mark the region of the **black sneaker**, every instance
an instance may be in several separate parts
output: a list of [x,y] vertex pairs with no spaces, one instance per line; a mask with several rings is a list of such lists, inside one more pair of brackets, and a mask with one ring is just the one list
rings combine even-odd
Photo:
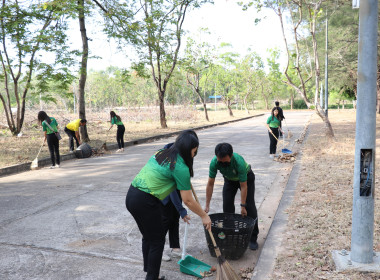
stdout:
[[249,248],[252,250],[257,250],[258,248],[259,247],[257,242],[253,242],[251,241],[249,245]]

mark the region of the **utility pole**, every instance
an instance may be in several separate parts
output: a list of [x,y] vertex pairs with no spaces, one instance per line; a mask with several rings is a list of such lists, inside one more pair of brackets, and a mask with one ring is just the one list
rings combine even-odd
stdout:
[[380,272],[380,253],[373,251],[374,220],[375,170],[376,148],[376,122],[377,76],[377,58],[378,0],[361,0],[359,5],[359,0],[353,0],[353,7],[359,9],[358,65],[357,92],[356,126],[355,143],[355,152],[353,194],[352,229],[351,238],[351,253],[344,250],[332,252],[336,267],[338,271],[347,270],[355,270],[367,272]]
[[376,127],[377,73],[378,9],[378,0],[360,0],[359,19],[358,59],[357,102],[356,126],[355,145],[355,157],[354,172],[352,229],[351,240],[351,260],[360,263],[365,264],[372,263],[374,254],[373,249],[374,219],[375,160],[376,150]]
[[[326,31],[325,38],[326,36],[325,43],[325,114],[328,118],[328,24],[327,9],[326,12]],[[322,105],[321,106],[322,108]]]

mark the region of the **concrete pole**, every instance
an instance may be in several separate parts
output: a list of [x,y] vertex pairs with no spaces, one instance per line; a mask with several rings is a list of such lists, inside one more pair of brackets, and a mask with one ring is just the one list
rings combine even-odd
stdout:
[[355,145],[354,185],[352,226],[351,245],[351,260],[360,263],[373,263],[373,257],[374,212],[374,198],[375,158],[376,106],[377,49],[378,9],[378,0],[360,0],[359,19],[358,61],[358,73],[357,88],[358,90]]
[[326,13],[326,28],[325,51],[325,89],[325,113],[327,117],[328,115],[328,23],[327,10]]
[[320,105],[322,109],[323,107],[323,86],[321,82],[320,89]]

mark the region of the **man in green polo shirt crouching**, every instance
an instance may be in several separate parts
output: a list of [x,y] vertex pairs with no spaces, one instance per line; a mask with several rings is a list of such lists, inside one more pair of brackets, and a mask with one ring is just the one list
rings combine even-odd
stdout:
[[[219,143],[215,148],[215,155],[210,164],[208,182],[206,188],[206,201],[205,212],[208,213],[216,176],[218,169],[224,178],[223,195],[223,213],[235,213],[235,208],[234,201],[238,189],[240,189],[241,197],[241,215],[251,217],[256,220],[257,216],[257,211],[255,203],[255,176],[249,164],[247,164],[242,156],[233,152],[232,146],[228,143]],[[256,251],[258,248],[257,237],[259,232],[258,221],[256,221],[250,240],[249,248]]]

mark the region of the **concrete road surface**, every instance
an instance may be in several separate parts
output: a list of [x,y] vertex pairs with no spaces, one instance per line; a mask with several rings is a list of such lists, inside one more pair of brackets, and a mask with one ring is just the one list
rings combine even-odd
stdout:
[[[42,169],[0,178],[0,279],[132,279],[136,280],[145,279],[145,274],[142,267],[141,236],[134,220],[125,207],[125,196],[132,180],[154,152],[176,138],[172,138],[130,147],[123,153],[63,162],[60,169]],[[216,143],[227,142],[232,144],[235,152],[239,153],[251,164],[256,177],[256,202],[259,218],[259,250],[255,251],[247,250],[241,259],[229,262],[237,272],[241,269],[252,270],[258,258],[293,164],[276,162],[269,158],[269,139],[265,124],[267,115],[199,131],[200,146],[194,165],[195,175],[192,182],[203,207],[205,200],[205,188],[208,177],[208,168]],[[211,265],[216,265],[216,259],[210,256],[203,228],[199,217],[191,213],[192,221],[189,231],[187,253]],[[303,129],[312,112],[285,113],[287,123],[294,136],[286,140],[287,149],[298,148],[293,145]],[[177,263],[178,259],[167,262],[162,262],[161,273],[169,279],[195,279],[195,277],[182,274]],[[218,173],[211,203],[210,213],[222,212],[222,196],[223,177]],[[236,202],[236,211],[240,211],[240,195],[238,191]],[[184,224],[181,220],[180,235],[184,233]]]

